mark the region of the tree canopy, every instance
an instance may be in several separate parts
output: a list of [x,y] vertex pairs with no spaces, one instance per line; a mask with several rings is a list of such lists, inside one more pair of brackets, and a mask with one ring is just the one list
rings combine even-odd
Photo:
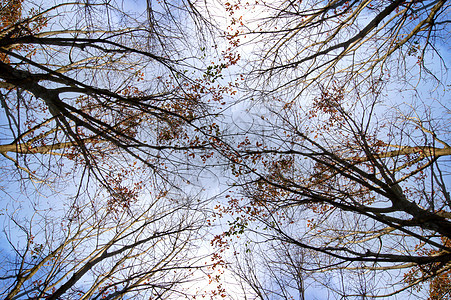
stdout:
[[316,295],[348,299],[407,297],[430,299],[451,299],[451,262],[450,133],[449,85],[447,79],[450,12],[449,1],[384,1],[208,1],[103,1],[35,3],[27,0],[0,1],[0,98],[2,106],[0,151],[3,180],[0,189],[5,200],[1,208],[3,228],[0,294],[7,299],[170,299],[191,298],[308,299]]

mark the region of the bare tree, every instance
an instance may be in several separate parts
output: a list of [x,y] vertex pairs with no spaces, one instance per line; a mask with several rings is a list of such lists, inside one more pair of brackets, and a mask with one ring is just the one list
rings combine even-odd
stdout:
[[243,245],[237,244],[234,249],[235,253],[239,253],[232,258],[229,268],[232,273],[236,276],[238,281],[243,283],[245,294],[250,299],[308,299],[305,294],[306,280],[309,274],[304,268],[304,261],[308,260],[304,249],[275,240],[273,244],[271,240],[260,240],[259,244],[248,242]]
[[[34,181],[46,180],[48,172],[60,172],[53,168],[69,160],[69,164],[82,165],[107,188],[105,169],[110,169],[110,165],[105,166],[106,157],[114,155],[125,161],[135,160],[152,169],[159,176],[164,177],[172,172],[181,172],[190,152],[207,149],[208,138],[201,134],[208,131],[212,115],[226,89],[213,84],[224,68],[234,62],[224,61],[215,65],[205,66],[203,59],[208,50],[205,44],[196,44],[196,38],[187,38],[187,34],[197,36],[190,29],[195,23],[196,12],[189,3],[149,2],[145,16],[121,10],[120,3],[94,3],[63,3],[45,8],[36,7],[26,13],[20,11],[22,6],[18,5],[15,23],[3,23],[1,37],[1,51],[3,58],[0,62],[1,75],[2,99],[6,122],[3,126],[9,131],[10,141],[0,146],[0,152]],[[33,155],[35,163],[45,170],[40,173],[30,167]],[[182,17],[186,24],[181,26]]]
[[[442,137],[448,136],[449,110],[444,112],[442,119],[429,118],[415,109],[400,108],[390,116],[385,110],[379,110],[377,93],[362,99],[358,95],[337,87],[326,91],[309,106],[286,105],[285,101],[275,102],[261,116],[260,127],[254,120],[246,138],[228,152],[233,165],[231,172],[237,179],[227,207],[221,208],[222,212],[237,215],[235,221],[230,223],[230,229],[221,238],[226,238],[251,232],[248,243],[267,244],[269,248],[263,255],[266,261],[277,261],[286,249],[297,246],[312,254],[299,266],[305,274],[317,274],[318,281],[326,274],[335,273],[334,279],[344,275],[344,282],[364,282],[377,275],[376,286],[367,286],[365,291],[358,287],[324,284],[335,292],[348,296],[392,295],[424,282],[432,282],[437,278],[436,286],[441,286],[448,280],[451,255],[449,244],[451,224],[451,203],[448,188],[450,146]],[[295,250],[289,250],[284,271],[292,265],[290,257],[298,257]],[[275,246],[274,240],[291,247]],[[280,254],[267,256],[272,250]],[[358,278],[365,274],[365,279],[349,279]]]
[[[195,165],[212,156],[209,135],[215,128],[210,121],[221,102],[221,96],[229,89],[212,84],[233,61],[225,60],[212,65],[210,56],[206,67],[204,61],[209,50],[194,30],[198,16],[192,4],[178,1],[148,2],[142,13],[126,10],[124,3],[111,1],[59,2],[39,6],[31,1],[1,1],[0,26],[0,99],[3,111],[1,128],[2,182],[14,182],[9,189],[2,185],[2,195],[29,183],[33,185],[33,201],[27,201],[26,188],[10,197],[4,211],[17,211],[1,218],[13,225],[5,227],[10,249],[6,250],[1,271],[2,295],[7,299],[118,299],[126,297],[178,298],[190,296],[186,289],[196,269],[208,267],[198,252],[203,236],[199,233],[206,221],[204,204],[185,187]],[[21,201],[35,213],[27,219],[28,209],[20,209]],[[51,202],[52,211],[42,203]]]
[[[441,85],[438,67],[430,68],[436,62],[445,66],[439,46],[449,25],[447,1],[286,1],[249,4],[265,11],[257,24],[235,17],[241,4],[224,3],[237,31],[226,37],[233,46],[240,46],[239,38],[250,38],[254,45],[242,73],[253,96],[262,101],[248,101],[257,115],[249,115],[236,127],[220,122],[224,93],[236,94],[233,84],[223,87],[216,84],[223,70],[239,61],[229,50],[212,65],[205,46],[188,37],[186,27],[198,28],[206,16],[192,2],[148,1],[144,18],[136,16],[113,3],[64,3],[23,13],[14,6],[3,14],[0,38],[0,76],[1,98],[9,139],[0,146],[0,150],[8,164],[35,182],[47,183],[61,174],[71,174],[79,182],[75,198],[88,198],[93,209],[123,216],[133,216],[142,182],[134,177],[137,170],[146,169],[155,189],[177,188],[201,172],[193,169],[213,156],[221,159],[217,164],[230,167],[232,184],[228,207],[219,206],[221,214],[235,214],[229,230],[212,241],[224,246],[222,239],[249,233],[248,240],[263,246],[260,258],[273,281],[263,281],[252,263],[236,267],[259,297],[290,297],[293,292],[304,295],[308,280],[322,283],[333,292],[345,297],[389,296],[430,283],[430,297],[446,295],[450,271],[451,200],[447,189],[450,148],[448,141],[449,109],[439,94],[433,104],[419,101],[426,109],[415,106],[415,102],[387,104],[385,94],[390,84],[415,87],[431,76]],[[43,287],[42,293],[68,292],[75,285],[70,282],[55,286],[55,292]],[[93,178],[109,195],[93,200]],[[94,262],[106,262],[109,253],[125,254],[130,248],[118,246]],[[9,293],[21,288],[22,271],[14,275]],[[144,237],[130,242],[136,248],[153,239]],[[92,269],[82,263],[79,277]],[[135,290],[127,280],[125,292]],[[171,228],[168,237],[180,231]]]
[[[251,88],[266,94],[270,91],[284,93],[290,98],[304,96],[308,93],[313,94],[321,87],[328,88],[335,81],[358,85],[365,82],[385,81],[397,78],[410,87],[420,83],[418,78],[430,76],[441,81],[442,70],[446,68],[446,56],[440,48],[442,43],[446,44],[448,37],[446,33],[449,25],[449,3],[445,1],[380,1],[376,0],[360,1],[283,1],[244,3],[231,1],[224,4],[232,17],[230,39],[238,45],[245,45],[254,52],[249,56],[252,62],[247,82]],[[246,17],[246,13],[253,17]]]
[[207,267],[201,257],[194,255],[201,239],[200,231],[206,219],[197,207],[192,206],[191,200],[186,199],[184,204],[167,199],[164,194],[146,197],[139,207],[133,207],[133,216],[128,212],[115,212],[107,208],[93,210],[91,205],[75,206],[66,214],[57,217],[58,210],[50,212],[38,211],[26,222],[20,214],[11,215],[6,228],[7,238],[10,248],[3,248],[2,269],[1,273],[2,299],[119,299],[130,297],[176,299],[189,295],[189,286],[198,279],[195,270]]
[[[249,109],[255,114],[237,125],[246,130],[238,132],[236,140],[224,146],[223,153],[229,160],[234,186],[229,196],[229,206],[220,208],[222,213],[234,213],[230,228],[220,239],[248,233],[248,242],[269,247],[260,257],[269,264],[282,256],[285,248],[290,252],[285,261],[287,268],[291,265],[289,257],[297,257],[295,248],[301,248],[308,258],[300,268],[312,281],[321,282],[334,293],[346,297],[388,296],[430,283],[429,297],[444,297],[450,293],[441,287],[449,280],[451,213],[449,190],[449,109],[445,84],[446,60],[441,45],[449,37],[445,34],[449,29],[449,3],[445,1],[260,1],[253,3],[228,2],[224,4],[232,19],[230,41],[248,51],[244,74],[253,102]],[[245,18],[247,9],[257,11],[253,20]],[[290,247],[277,247],[277,241]],[[269,287],[261,285],[262,292]]]

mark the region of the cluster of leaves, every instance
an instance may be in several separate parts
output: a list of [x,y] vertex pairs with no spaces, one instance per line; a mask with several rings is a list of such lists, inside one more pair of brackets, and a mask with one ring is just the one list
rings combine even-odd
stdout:
[[[47,18],[43,15],[39,14],[36,10],[32,9],[28,13],[28,17],[23,17],[23,4],[24,0],[7,0],[0,3],[1,7],[0,12],[0,30],[1,40],[18,38],[26,35],[38,33],[47,26]],[[22,50],[28,52],[28,58],[36,54],[36,48],[31,45],[18,44],[4,49],[9,51],[16,50]],[[3,50],[0,54],[0,61],[6,63],[10,63],[10,58]]]
[[[405,282],[409,285],[414,285],[417,291],[421,290],[422,286],[417,284],[420,283],[429,282],[429,295],[428,300],[451,299],[451,291],[450,287],[451,281],[451,270],[449,267],[449,263],[445,262],[440,263],[433,263],[414,267],[404,275]],[[417,253],[425,255],[436,255],[440,254],[440,250],[427,250],[423,248],[424,244],[417,245]],[[446,237],[441,237],[441,242],[444,247],[450,247],[451,245],[450,239]]]

